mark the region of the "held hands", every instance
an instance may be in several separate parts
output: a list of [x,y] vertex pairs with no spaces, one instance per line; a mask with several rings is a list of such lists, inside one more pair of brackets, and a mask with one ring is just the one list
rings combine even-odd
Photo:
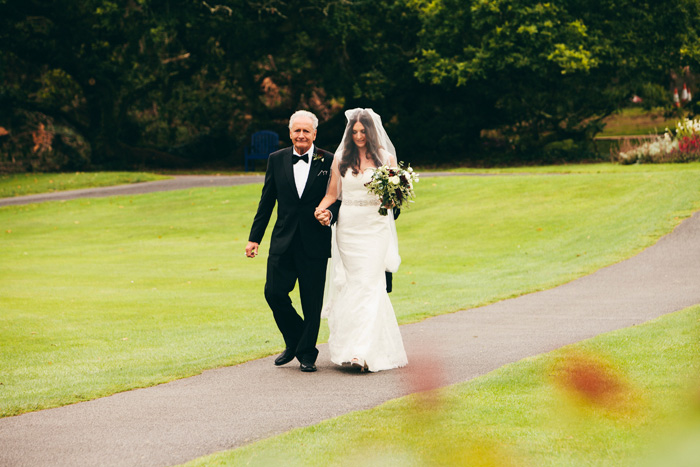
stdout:
[[330,225],[331,217],[330,211],[326,209],[321,209],[317,207],[314,213],[315,218],[323,225],[325,226],[329,226]]

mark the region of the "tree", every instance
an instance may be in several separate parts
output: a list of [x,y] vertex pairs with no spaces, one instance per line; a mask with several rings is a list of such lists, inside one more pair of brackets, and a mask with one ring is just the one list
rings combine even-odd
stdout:
[[[205,95],[217,88],[222,96],[232,96],[225,77],[218,77],[218,70],[234,65],[222,61],[221,38],[243,38],[240,48],[255,40],[255,27],[243,17],[254,5],[239,1],[241,8],[211,7],[205,2],[178,0],[134,0],[121,4],[106,0],[93,0],[57,2],[48,0],[4,1],[0,4],[0,39],[5,45],[0,53],[0,61],[6,71],[0,77],[0,108],[38,112],[74,129],[90,143],[93,163],[104,166],[123,166],[155,157],[162,163],[172,163],[175,159],[159,151],[141,137],[149,120],[143,116],[149,111],[157,114],[159,107],[166,106],[175,115],[177,103],[184,104],[184,120],[197,111],[186,105],[198,100],[193,94]],[[233,32],[229,30],[232,21],[240,26]],[[166,127],[173,123],[160,121]],[[139,143],[140,148],[126,143]]]
[[602,119],[621,107],[632,94],[641,93],[647,83],[665,83],[670,68],[698,64],[698,21],[700,17],[700,3],[696,0],[672,0],[660,3],[619,0],[559,0],[535,4],[522,0],[475,0],[467,2],[455,0],[410,0],[422,17],[421,54],[415,61],[418,77],[423,81],[456,89],[473,88],[483,93],[483,106],[478,110],[484,129],[496,129],[518,150],[525,152],[533,148],[557,148],[563,140],[571,142],[567,147],[583,147],[602,127]]

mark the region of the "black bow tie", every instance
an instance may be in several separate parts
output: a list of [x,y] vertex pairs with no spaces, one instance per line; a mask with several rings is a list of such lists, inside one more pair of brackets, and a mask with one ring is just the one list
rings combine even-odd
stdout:
[[299,161],[302,160],[306,163],[308,163],[309,160],[308,153],[301,156],[293,155],[292,161],[294,165],[295,164]]

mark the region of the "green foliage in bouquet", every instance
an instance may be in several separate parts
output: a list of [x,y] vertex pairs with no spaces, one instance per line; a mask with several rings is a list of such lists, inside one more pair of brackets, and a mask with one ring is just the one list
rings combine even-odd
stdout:
[[371,180],[365,184],[369,192],[377,195],[382,203],[379,209],[379,214],[385,216],[388,214],[388,208],[396,207],[401,208],[415,197],[414,187],[413,184],[419,181],[419,174],[413,171],[410,165],[404,170],[402,161],[397,168],[391,168],[386,165],[378,168],[373,174]]

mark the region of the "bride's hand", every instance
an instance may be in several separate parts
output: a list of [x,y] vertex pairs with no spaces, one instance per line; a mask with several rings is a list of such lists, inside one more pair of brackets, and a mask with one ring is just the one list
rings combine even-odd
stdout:
[[330,225],[330,213],[328,210],[316,208],[315,212],[314,213],[315,218],[323,225],[326,226]]

